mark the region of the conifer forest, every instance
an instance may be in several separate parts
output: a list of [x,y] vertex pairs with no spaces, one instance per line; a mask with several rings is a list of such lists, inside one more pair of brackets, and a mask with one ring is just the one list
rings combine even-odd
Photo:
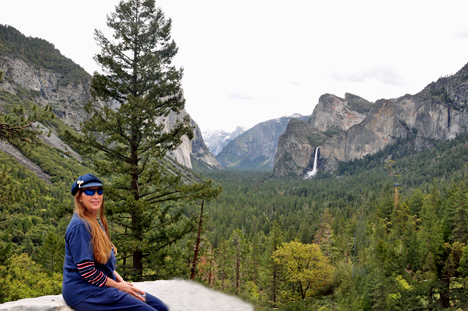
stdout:
[[[194,201],[184,207],[183,217],[192,228],[176,242],[166,246],[143,271],[143,280],[190,278],[193,269],[195,280],[220,291],[239,296],[255,305],[257,310],[412,310],[466,309],[467,303],[468,257],[467,206],[468,188],[466,180],[468,157],[465,151],[468,137],[464,136],[440,145],[436,150],[424,150],[418,153],[408,153],[403,141],[399,146],[353,163],[342,164],[339,175],[320,174],[313,180],[301,180],[296,177],[278,178],[267,172],[203,171],[195,172],[223,189],[215,199]],[[6,154],[1,154],[1,241],[0,248],[1,302],[61,292],[61,275],[64,253],[64,231],[73,211],[68,182],[87,169],[70,162],[40,142],[24,146],[24,152],[45,166],[49,161],[60,167],[60,174],[48,171],[54,178],[53,184],[46,183]],[[194,270],[193,262],[201,207],[204,207],[198,256]],[[118,235],[121,226],[111,222],[111,235]],[[388,161],[389,150],[395,157]]]

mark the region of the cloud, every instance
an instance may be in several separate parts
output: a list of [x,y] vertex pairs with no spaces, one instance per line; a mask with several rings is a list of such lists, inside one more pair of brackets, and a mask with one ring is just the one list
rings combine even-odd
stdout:
[[228,100],[256,100],[254,101],[260,100],[259,98],[243,94],[242,94],[238,92],[236,92],[229,94],[227,97]]
[[468,30],[464,31],[460,31],[455,33],[455,38],[458,39],[468,39]]
[[404,85],[405,83],[401,77],[397,73],[390,69],[386,68],[376,68],[363,71],[359,72],[343,73],[339,73],[335,72],[331,74],[331,78],[337,81],[342,82],[350,82],[361,83],[369,80],[373,80],[392,85]]

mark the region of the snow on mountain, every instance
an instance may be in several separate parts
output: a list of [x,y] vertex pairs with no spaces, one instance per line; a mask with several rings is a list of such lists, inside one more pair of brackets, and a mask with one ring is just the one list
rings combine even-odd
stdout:
[[227,144],[234,139],[246,131],[243,127],[238,126],[231,134],[222,130],[208,131],[202,131],[202,135],[206,145],[213,155],[218,155]]

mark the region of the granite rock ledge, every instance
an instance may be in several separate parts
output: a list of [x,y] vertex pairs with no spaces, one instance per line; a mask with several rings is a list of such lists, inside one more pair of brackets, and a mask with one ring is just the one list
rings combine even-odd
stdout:
[[[224,294],[210,289],[194,282],[182,280],[171,280],[167,281],[139,282],[132,283],[137,287],[158,297],[168,305],[170,311],[254,311],[253,306],[236,297]],[[52,296],[44,296],[35,298],[31,298],[0,304],[0,311],[71,311],[74,310],[66,305],[61,295],[54,295]]]

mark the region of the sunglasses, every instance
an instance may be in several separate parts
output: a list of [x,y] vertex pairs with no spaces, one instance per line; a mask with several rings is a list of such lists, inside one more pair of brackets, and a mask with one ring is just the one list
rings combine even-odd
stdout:
[[84,189],[83,193],[88,196],[92,196],[97,192],[98,195],[102,195],[104,190],[102,189],[104,188],[99,188],[97,189]]

